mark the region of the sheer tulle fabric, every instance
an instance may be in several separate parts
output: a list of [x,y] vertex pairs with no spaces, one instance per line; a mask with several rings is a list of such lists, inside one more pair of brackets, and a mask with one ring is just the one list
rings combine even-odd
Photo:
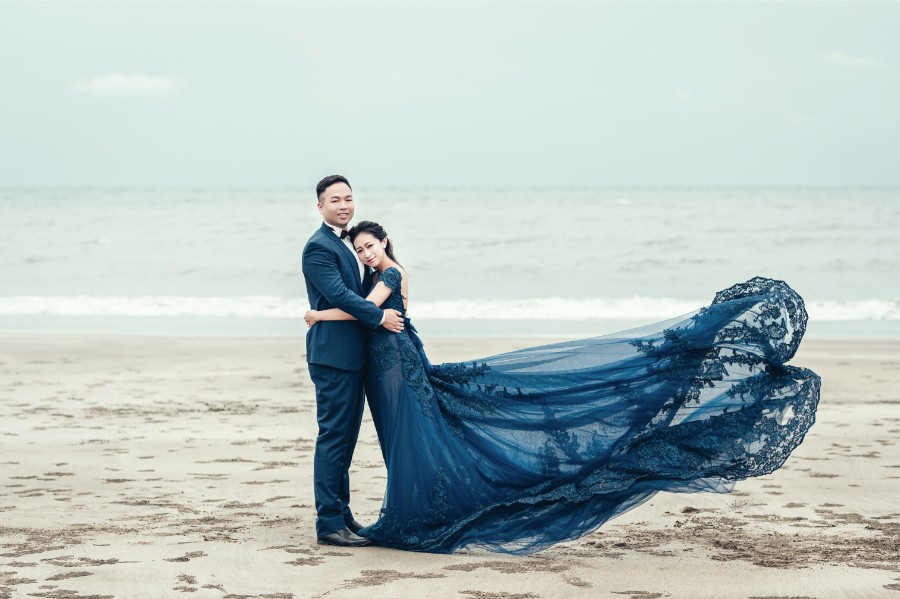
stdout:
[[[657,492],[729,492],[737,480],[767,474],[781,466],[814,422],[821,379],[810,370],[784,365],[796,352],[808,320],[802,299],[785,282],[757,278],[719,293],[710,306],[678,319],[617,334],[526,349],[464,363],[430,364],[412,325],[400,335],[379,331],[372,336],[367,390],[389,475],[380,519],[361,533],[380,545],[408,550],[447,553],[466,546],[510,553],[528,553],[589,533],[611,518],[647,500]],[[400,274],[392,268],[381,277],[393,290],[399,290]],[[402,310],[399,291],[388,299],[388,306]]]

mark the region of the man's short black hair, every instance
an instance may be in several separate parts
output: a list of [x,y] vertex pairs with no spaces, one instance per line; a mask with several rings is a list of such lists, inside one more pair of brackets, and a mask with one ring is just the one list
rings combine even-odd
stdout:
[[340,175],[332,175],[322,179],[316,186],[316,194],[318,199],[321,200],[323,192],[330,186],[336,183],[343,183],[352,189],[352,187],[347,179]]

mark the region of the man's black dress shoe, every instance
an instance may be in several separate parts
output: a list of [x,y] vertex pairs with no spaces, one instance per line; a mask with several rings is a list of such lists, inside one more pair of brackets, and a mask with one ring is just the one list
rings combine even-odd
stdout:
[[354,519],[345,525],[349,530],[355,534],[358,534],[361,529],[365,527],[365,526]]
[[335,532],[318,536],[317,539],[318,544],[330,545],[346,547],[360,547],[370,545],[371,541],[363,537],[357,535],[346,527]]

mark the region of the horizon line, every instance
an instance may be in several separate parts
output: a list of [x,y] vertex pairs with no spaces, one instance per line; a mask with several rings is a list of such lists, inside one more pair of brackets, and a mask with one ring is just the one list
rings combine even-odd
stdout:
[[[402,184],[376,184],[363,186],[366,190],[403,189],[438,189],[445,190],[454,189],[477,190],[571,190],[666,189],[858,189],[887,190],[900,189],[900,183],[894,184],[766,184],[762,183],[748,184],[566,184],[537,184],[533,185],[511,184],[425,184],[406,183]],[[307,190],[312,184],[70,184],[48,185],[0,185],[0,191],[27,190],[102,190],[106,191],[123,190],[209,190],[217,189],[238,190]]]

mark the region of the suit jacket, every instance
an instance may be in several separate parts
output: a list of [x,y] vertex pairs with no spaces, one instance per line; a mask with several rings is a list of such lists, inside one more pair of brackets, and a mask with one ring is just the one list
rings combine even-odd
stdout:
[[371,277],[366,268],[364,280],[360,281],[358,261],[349,248],[335,235],[330,227],[324,223],[310,238],[303,249],[302,267],[311,308],[317,310],[338,308],[356,317],[355,321],[323,321],[316,324],[306,333],[307,362],[325,365],[345,370],[360,370],[366,362],[367,328],[378,328],[383,317],[383,310],[363,298]]

